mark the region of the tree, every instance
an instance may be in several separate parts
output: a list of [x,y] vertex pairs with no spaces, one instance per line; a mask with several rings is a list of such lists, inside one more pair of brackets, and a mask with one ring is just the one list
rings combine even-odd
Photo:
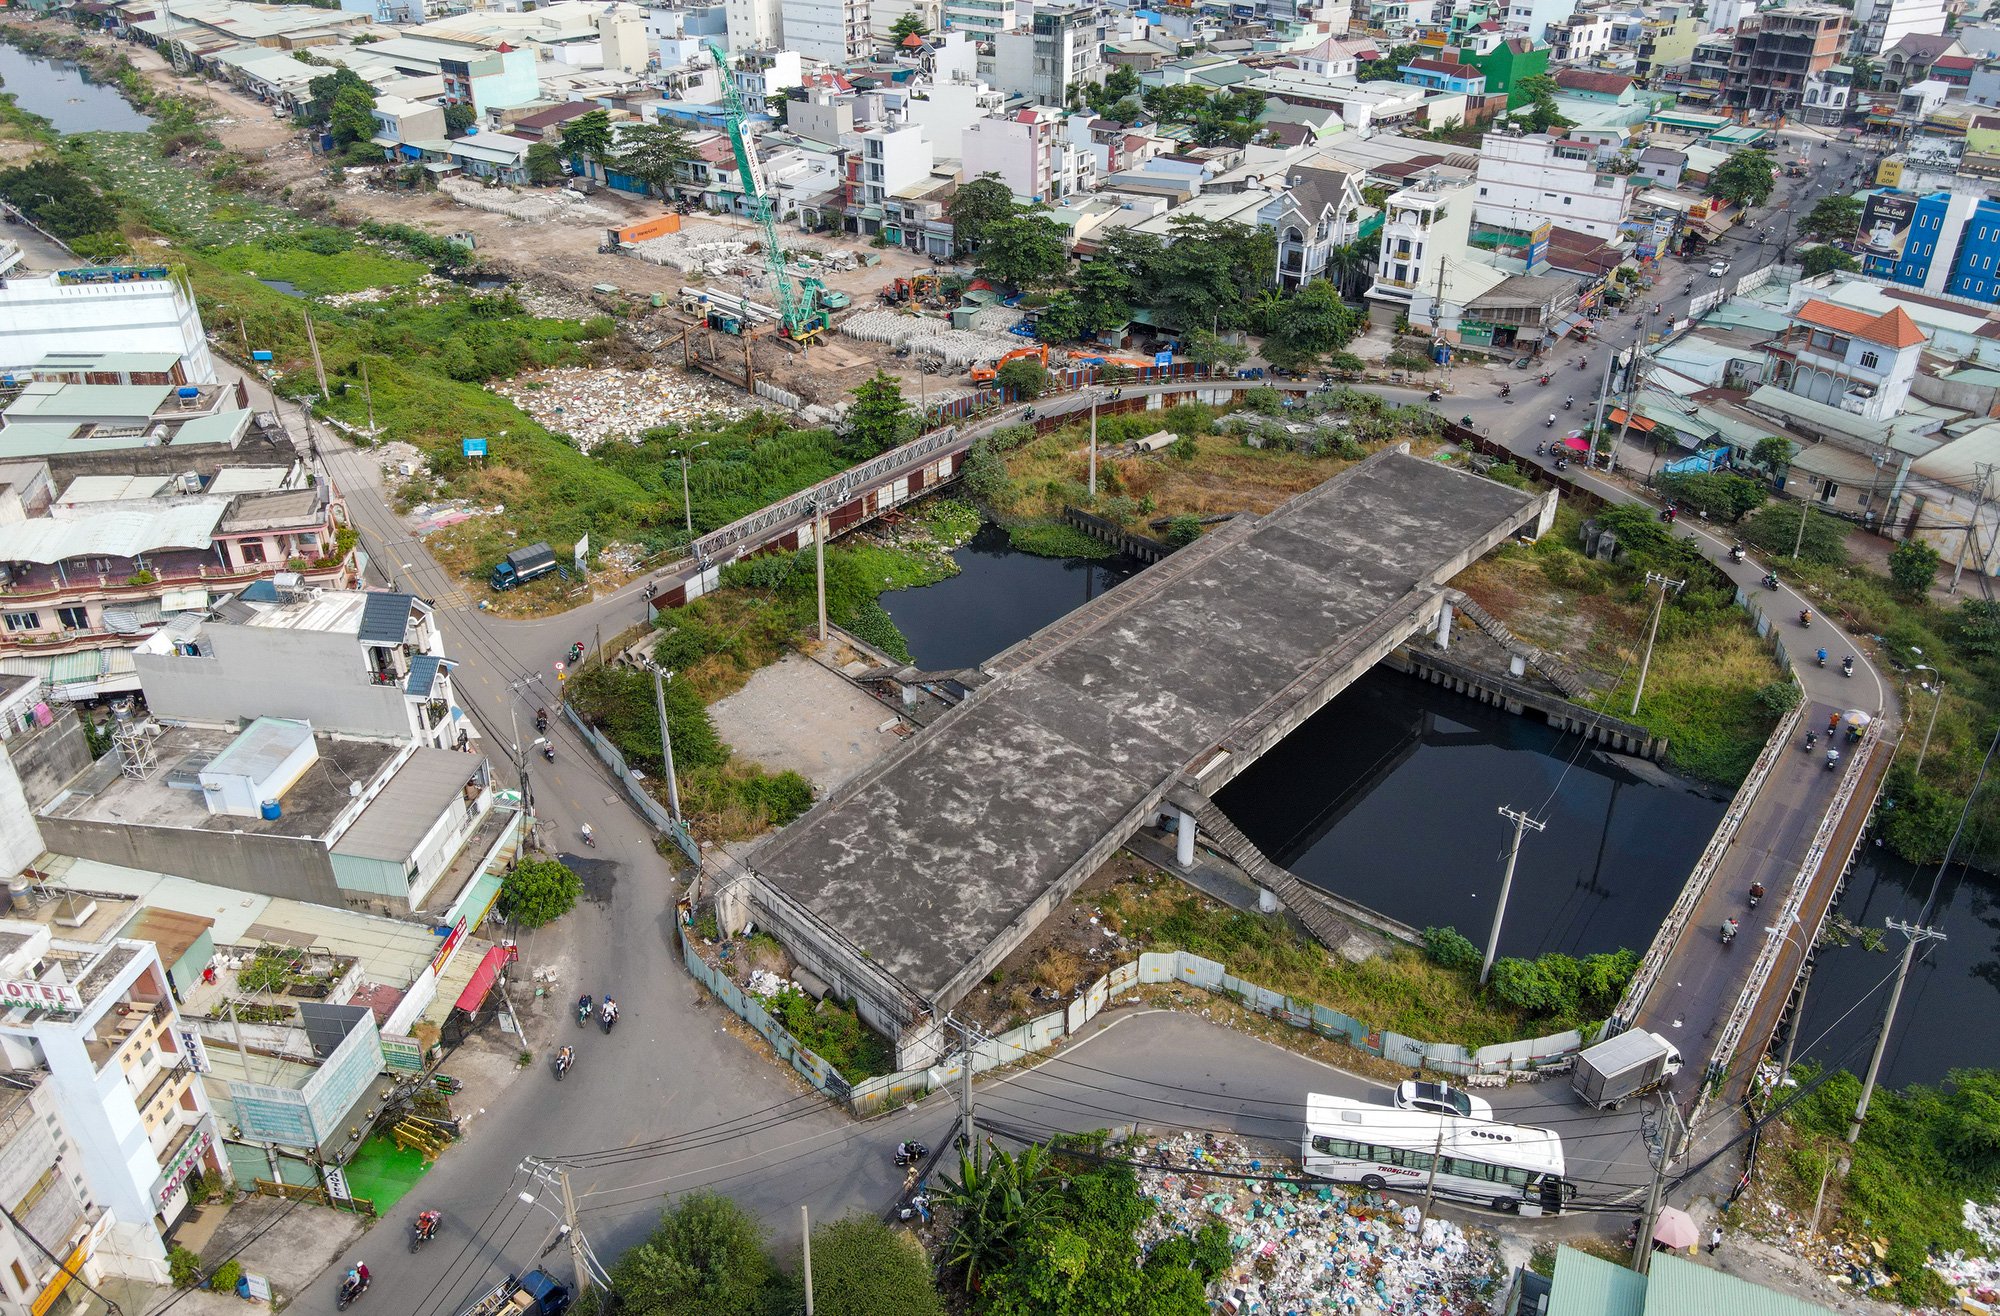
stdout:
[[906,1233],[894,1230],[873,1216],[853,1215],[813,1229],[811,1252],[817,1316],[942,1316],[944,1306],[931,1278],[929,1262],[922,1247]]
[[1751,453],[1752,460],[1763,467],[1775,478],[1790,466],[1795,451],[1791,441],[1780,436],[1768,436],[1758,441]]
[[443,108],[448,137],[460,137],[473,130],[477,122],[477,111],[473,105],[463,102],[449,102]]
[[349,146],[367,142],[377,131],[372,113],[375,103],[375,96],[372,89],[364,85],[342,87],[335,96],[329,119],[329,129],[336,145]]
[[1201,519],[1192,512],[1183,512],[1176,516],[1167,517],[1167,548],[1185,548],[1201,537]]
[[1273,229],[1251,227],[1234,223],[1184,217],[1170,222],[1171,239],[1147,261],[1142,275],[1133,284],[1169,324],[1184,331],[1196,328],[1247,328],[1252,325],[1251,299],[1259,290],[1268,288],[1276,265],[1276,236]]
[[1878,73],[1875,61],[1865,56],[1853,56],[1846,60],[1852,72],[1852,85],[1857,92],[1873,89],[1877,82]]
[[1249,349],[1243,345],[1226,341],[1208,330],[1197,328],[1184,333],[1180,341],[1180,353],[1187,359],[1203,367],[1233,369],[1241,366],[1249,358]]
[[1305,285],[1282,309],[1264,347],[1264,356],[1279,368],[1301,370],[1316,366],[1326,354],[1343,347],[1357,334],[1362,316],[1343,302],[1331,283],[1319,278]]
[[542,859],[522,860],[503,878],[498,902],[509,919],[529,928],[541,927],[570,911],[581,893],[581,880],[574,871],[559,861]]
[[531,184],[546,186],[560,183],[565,177],[561,152],[550,142],[535,142],[526,152],[525,163]]
[[1032,359],[1019,358],[998,368],[994,382],[998,387],[1009,390],[1017,400],[1034,400],[1047,388],[1048,374],[1045,368]]
[[955,252],[962,257],[979,251],[991,226],[1014,217],[1018,209],[1007,186],[999,180],[997,174],[989,173],[962,185],[947,204],[946,213],[953,226]]
[[905,13],[895,20],[890,29],[890,34],[896,45],[900,47],[912,36],[922,38],[928,35],[930,30],[923,20],[915,11]]
[[733,1201],[709,1190],[695,1190],[669,1208],[649,1237],[624,1255],[614,1268],[612,1287],[624,1316],[754,1316],[761,1295],[773,1279],[774,1268],[764,1250],[762,1231],[755,1219]]
[[640,180],[652,191],[663,196],[670,192],[680,164],[692,158],[694,153],[681,129],[671,124],[629,126],[617,138],[610,166],[619,172]]
[[1360,63],[1357,67],[1356,78],[1360,81],[1400,81],[1400,69],[1413,59],[1425,53],[1422,48],[1412,43],[1393,47],[1382,59]]
[[1129,99],[1138,97],[1141,89],[1138,77],[1134,70],[1125,66],[1115,66],[1107,74],[1103,82],[1086,88],[1084,93],[1087,105],[1099,116],[1118,119],[1121,104]]
[[118,206],[84,174],[63,158],[45,154],[20,167],[0,171],[0,196],[35,223],[62,239],[71,240],[116,230],[119,220]]
[[1768,151],[1742,150],[1731,156],[1710,175],[1708,193],[1738,206],[1755,206],[1764,204],[1775,188],[1775,176]]
[[1556,98],[1559,88],[1554,78],[1547,74],[1535,74],[1521,80],[1516,88],[1526,99],[1526,107],[1514,116],[1528,132],[1552,132],[1572,126],[1573,122],[1559,112]]
[[1734,522],[1763,505],[1770,496],[1763,482],[1728,472],[1694,472],[1685,474],[1663,474],[1660,478],[1661,486],[1678,501],[1697,512],[1705,512],[1710,518]]
[[369,93],[372,104],[373,89],[365,80],[348,68],[340,67],[329,73],[312,78],[307,85],[308,98],[299,109],[299,117],[307,123],[324,125],[329,123],[335,100],[342,89],[355,88]]
[[1380,239],[1380,229],[1370,239],[1336,246],[1330,249],[1324,273],[1333,282],[1343,297],[1359,294],[1376,265]]
[[1836,247],[1825,244],[1817,244],[1804,249],[1801,255],[1801,266],[1805,278],[1832,272],[1853,272],[1859,270],[1859,263],[1852,256]]
[[914,436],[919,422],[901,392],[900,385],[894,377],[878,370],[874,376],[852,391],[856,400],[847,410],[845,440],[863,457],[873,456],[897,446]]
[[1422,937],[1425,953],[1434,962],[1446,969],[1463,970],[1475,968],[1483,962],[1482,952],[1468,939],[1451,926],[1425,928]]
[[1861,201],[1850,195],[1836,194],[1821,198],[1802,220],[1802,230],[1827,240],[1851,240],[1856,236],[1863,208]]
[[940,1175],[941,1199],[951,1206],[954,1218],[945,1248],[946,1265],[961,1274],[967,1292],[977,1291],[983,1278],[1011,1261],[1020,1238],[1050,1208],[1054,1177],[1046,1147],[1032,1143],[1016,1157],[996,1147],[975,1161],[960,1150],[958,1177]]
[[[1841,565],[1847,562],[1845,543],[1847,523],[1822,511],[1807,515],[1810,503],[1783,501],[1765,505],[1744,520],[1743,527],[1744,538],[1773,555],[1789,557],[1796,541],[1800,545],[1799,554],[1803,561],[1824,565]],[[1800,541],[1802,514],[1806,521]]]
[[608,111],[594,110],[569,121],[562,126],[560,137],[562,150],[570,157],[588,162],[602,164],[608,159],[612,146],[611,126]]
[[1888,555],[1888,564],[1891,578],[1898,590],[1911,597],[1920,598],[1926,594],[1934,582],[1941,560],[1939,552],[1929,544],[1919,539],[1906,539]]
[[1061,281],[1068,264],[1063,230],[1043,213],[1025,213],[991,223],[984,229],[978,249],[978,274],[995,283],[1018,289]]

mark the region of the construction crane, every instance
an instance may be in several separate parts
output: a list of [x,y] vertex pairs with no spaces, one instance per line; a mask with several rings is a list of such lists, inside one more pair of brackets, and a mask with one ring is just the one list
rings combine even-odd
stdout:
[[820,303],[825,289],[819,280],[804,276],[795,283],[787,267],[786,256],[778,238],[774,203],[746,129],[744,103],[734,80],[726,51],[712,41],[707,45],[716,64],[723,93],[731,143],[744,190],[752,212],[763,229],[765,256],[777,298],[783,335],[802,344],[809,342],[826,327],[826,317]]

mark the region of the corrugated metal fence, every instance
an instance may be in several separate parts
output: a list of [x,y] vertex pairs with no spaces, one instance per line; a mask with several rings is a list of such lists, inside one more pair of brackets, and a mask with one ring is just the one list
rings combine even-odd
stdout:
[[671,838],[692,864],[699,868],[701,864],[701,851],[683,822],[674,819],[670,813],[647,793],[628,767],[622,753],[586,721],[572,705],[564,704],[562,712],[599,757],[611,770],[633,805],[647,821]]

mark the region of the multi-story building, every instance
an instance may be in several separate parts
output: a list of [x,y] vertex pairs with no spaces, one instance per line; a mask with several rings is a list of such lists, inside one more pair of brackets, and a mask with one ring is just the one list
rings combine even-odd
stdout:
[[1091,150],[1077,145],[1063,131],[1064,112],[1045,106],[1023,109],[1003,117],[978,120],[968,126],[961,140],[962,176],[968,180],[995,173],[1023,204],[1051,203],[1096,187],[1095,156]]
[[1037,8],[1025,28],[994,34],[994,80],[1001,90],[1038,104],[1059,105],[1069,104],[1069,87],[1101,84],[1105,75],[1097,32],[1098,11],[1091,8]]
[[1700,36],[1701,28],[1691,6],[1663,5],[1649,12],[1642,23],[1635,48],[1634,75],[1642,79],[1648,79],[1666,71],[1685,67],[1690,61],[1694,47]]
[[1940,59],[1965,56],[1964,47],[1951,35],[1911,34],[1899,38],[1879,59],[1879,86],[1886,91],[1895,91],[1928,80]]
[[980,40],[990,39],[1000,33],[1012,31],[1019,25],[1015,0],[942,0],[941,19],[943,30],[964,32]]
[[1384,221],[1373,283],[1367,293],[1367,299],[1406,314],[1418,289],[1433,282],[1443,262],[1455,258],[1463,260],[1473,216],[1473,186],[1468,183],[1447,183],[1426,172],[1389,197],[1384,204]]
[[1429,90],[1465,95],[1470,98],[1483,98],[1487,92],[1485,76],[1478,66],[1459,62],[1455,54],[1448,51],[1437,57],[1417,57],[1398,67],[1401,82]]
[[772,47],[760,47],[742,52],[734,61],[730,72],[747,112],[759,114],[774,114],[776,103],[784,98],[788,90],[805,85],[801,57],[797,51]]
[[1822,72],[1809,76],[1801,110],[1802,118],[1809,123],[1822,126],[1831,126],[1843,123],[1850,108],[1853,91],[1853,68],[1845,64],[1836,64]]
[[95,1243],[98,1264],[112,1273],[166,1281],[164,1234],[186,1211],[191,1174],[227,1179],[215,1119],[199,1077],[156,945],[148,941],[117,939],[87,943],[57,940],[45,924],[0,921],[0,1057],[12,1071],[44,1071],[78,1164],[52,1163],[50,1177],[67,1179],[72,1199],[80,1196],[85,1215],[101,1206],[113,1219]]
[[1260,213],[1260,222],[1276,231],[1278,243],[1275,283],[1289,292],[1325,275],[1331,251],[1357,240],[1365,215],[1373,212],[1362,199],[1360,171],[1300,166],[1289,171],[1286,189]]
[[596,24],[599,36],[600,66],[607,70],[633,74],[645,73],[653,59],[644,12],[635,4],[614,2],[597,15]]
[[0,285],[0,369],[15,374],[53,355],[123,353],[169,356],[178,364],[172,383],[211,384],[217,379],[198,309],[188,282],[165,266],[82,267],[46,275],[7,277]]
[[1945,0],[1856,0],[1851,50],[1856,55],[1878,58],[1893,50],[1908,37],[1922,37],[1952,41],[1946,31],[1947,16]]
[[1459,48],[1458,55],[1460,63],[1476,66],[1486,78],[1486,90],[1489,95],[1504,95],[1508,98],[1506,108],[1512,110],[1524,107],[1528,102],[1528,95],[1520,88],[1524,79],[1548,72],[1550,50],[1545,46],[1537,45],[1522,37],[1509,37],[1482,51],[1470,46]]
[[728,51],[733,54],[740,55],[759,49],[777,46],[783,42],[782,0],[725,0],[725,26]]
[[467,47],[485,43],[489,49],[464,49],[441,55],[438,67],[445,83],[445,102],[470,105],[480,116],[532,104],[541,97],[536,51],[498,39],[462,42]]
[[10,1316],[31,1316],[51,1310],[73,1282],[71,1272],[80,1272],[85,1284],[102,1285],[106,1268],[92,1256],[115,1217],[93,1199],[84,1175],[82,1154],[63,1123],[57,1093],[46,1070],[18,1069],[0,1075],[0,1203],[21,1225],[0,1233],[0,1312]]
[[868,56],[874,44],[870,21],[870,0],[781,0],[781,19],[785,46],[806,58],[837,65]]
[[1593,147],[1544,134],[1509,137],[1496,134],[1485,137],[1479,156],[1475,206],[1480,225],[1527,233],[1546,223],[1608,240],[1616,238],[1628,206],[1630,179],[1605,167]]
[[1773,382],[1792,393],[1876,422],[1895,418],[1908,400],[1926,338],[1914,321],[1900,308],[1876,315],[1811,298],[1794,313],[1794,322],[1769,349],[1774,369]]
[[1838,63],[1844,51],[1852,17],[1847,10],[1828,5],[1809,4],[1770,9],[1745,16],[1735,30],[1728,76],[1723,85],[1723,98],[1728,105],[1764,112],[1792,112],[1802,106],[1808,83]]
[[1964,179],[1962,190],[1938,190],[1923,194],[1884,188],[1867,197],[1857,238],[1864,273],[1897,284],[1989,304],[2000,304],[2000,204],[1986,196],[1975,179]]
[[851,203],[847,214],[856,232],[872,237],[880,235],[891,201],[905,194],[914,195],[929,178],[933,162],[932,146],[921,127],[901,122],[899,115],[893,121],[866,129],[858,134],[860,150],[848,152]]
[[1553,60],[1562,63],[1581,63],[1594,59],[1610,48],[1612,36],[1612,25],[1607,15],[1599,12],[1579,11],[1548,25],[1546,36]]

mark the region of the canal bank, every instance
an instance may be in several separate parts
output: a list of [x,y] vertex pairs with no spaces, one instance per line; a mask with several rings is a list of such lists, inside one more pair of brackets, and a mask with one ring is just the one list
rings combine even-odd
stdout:
[[145,132],[155,120],[132,105],[118,88],[99,81],[77,63],[31,55],[11,45],[0,41],[0,84],[20,109],[44,118],[57,133],[65,135],[92,131]]

